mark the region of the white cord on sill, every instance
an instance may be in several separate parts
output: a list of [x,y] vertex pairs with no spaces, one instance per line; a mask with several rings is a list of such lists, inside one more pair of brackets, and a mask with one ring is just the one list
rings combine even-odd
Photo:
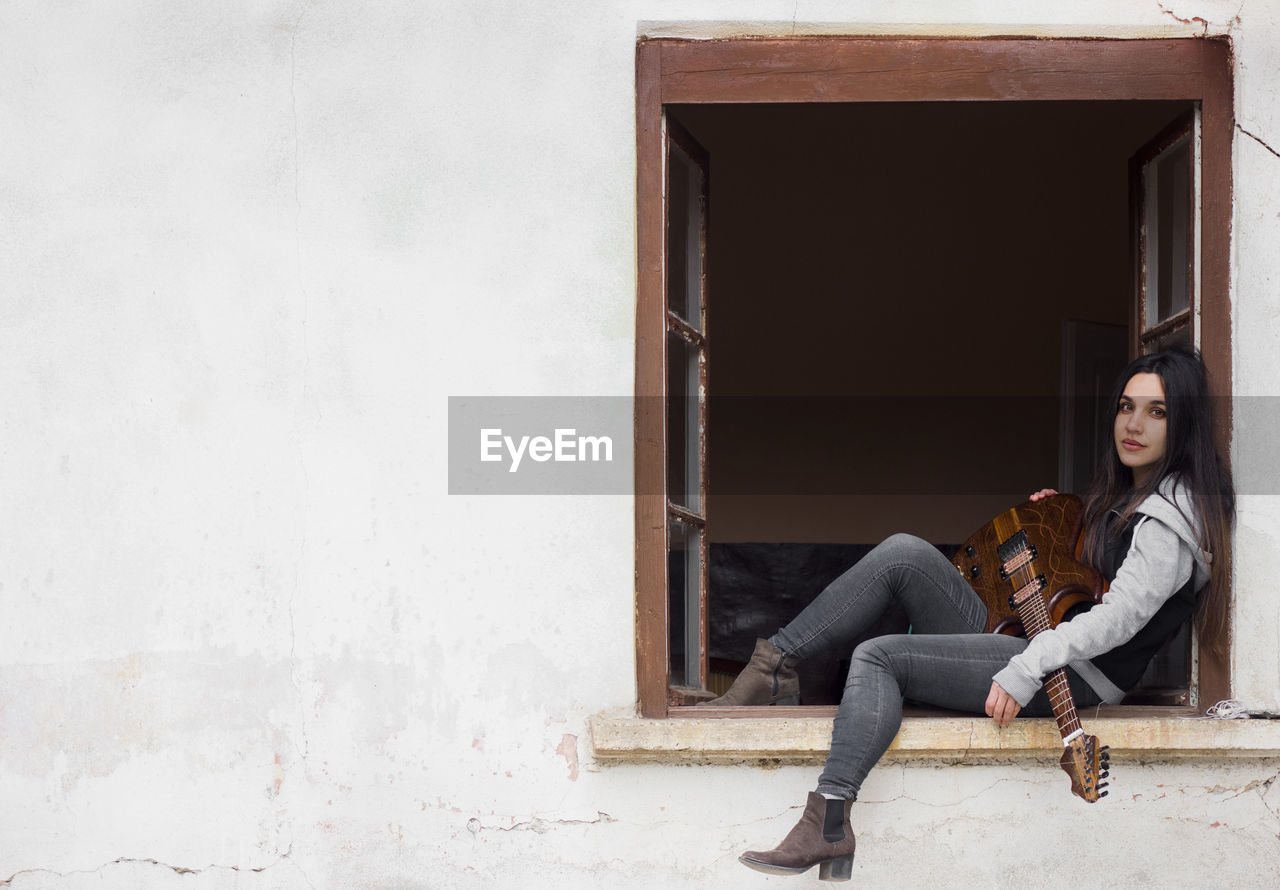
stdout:
[[1223,719],[1248,719],[1252,718],[1271,719],[1280,718],[1280,713],[1258,709],[1252,710],[1247,708],[1243,703],[1238,700],[1229,699],[1220,701],[1206,710],[1205,715],[1210,718]]
[[1239,700],[1222,700],[1206,709],[1205,715],[1212,718],[1225,719],[1245,719],[1249,716],[1246,708]]

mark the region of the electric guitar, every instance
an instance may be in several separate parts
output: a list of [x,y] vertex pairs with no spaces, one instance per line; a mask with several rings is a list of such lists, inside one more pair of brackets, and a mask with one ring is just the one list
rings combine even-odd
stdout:
[[[987,631],[1031,638],[1100,601],[1105,586],[1098,570],[1079,561],[1083,503],[1074,495],[1057,494],[1034,502],[1028,501],[1001,514],[970,536],[951,560],[986,604],[988,611]],[[1065,748],[1059,764],[1071,779],[1072,793],[1091,803],[1104,796],[1109,766],[1108,747],[1099,747],[1096,738],[1083,732],[1064,670],[1052,671],[1044,683]]]

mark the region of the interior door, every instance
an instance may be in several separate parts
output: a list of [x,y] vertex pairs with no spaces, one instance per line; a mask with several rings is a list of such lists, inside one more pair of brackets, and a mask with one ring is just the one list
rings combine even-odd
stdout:
[[1128,329],[1124,326],[1077,320],[1064,322],[1062,352],[1062,398],[1060,404],[1059,491],[1082,494],[1094,477],[1098,456],[1110,440],[1114,413],[1108,402],[1115,378],[1128,362]]

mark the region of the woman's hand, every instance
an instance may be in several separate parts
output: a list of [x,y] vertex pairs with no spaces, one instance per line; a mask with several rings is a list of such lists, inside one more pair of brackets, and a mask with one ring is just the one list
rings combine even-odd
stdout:
[[1058,494],[1057,490],[1050,488],[1045,488],[1031,494],[1029,500],[1034,502],[1046,497],[1052,496]]
[[1021,705],[997,683],[993,681],[990,692],[985,704],[986,714],[992,717],[999,726],[1006,727],[1020,711]]

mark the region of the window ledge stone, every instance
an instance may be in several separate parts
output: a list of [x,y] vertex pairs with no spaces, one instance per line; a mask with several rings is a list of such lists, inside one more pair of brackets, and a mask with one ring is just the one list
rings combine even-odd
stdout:
[[[596,715],[589,720],[595,759],[600,763],[821,763],[828,754],[831,734],[830,713],[808,716],[750,717],[737,718],[680,716],[672,720]],[[1145,760],[1176,760],[1207,757],[1272,757],[1280,755],[1280,720],[1216,719],[1186,716],[1136,716],[1126,713],[1081,720],[1086,732],[1094,735],[1116,755]],[[1034,760],[1062,750],[1060,738],[1053,719],[1021,718],[1003,730],[988,718],[955,715],[905,716],[902,727],[886,755],[887,760]]]

